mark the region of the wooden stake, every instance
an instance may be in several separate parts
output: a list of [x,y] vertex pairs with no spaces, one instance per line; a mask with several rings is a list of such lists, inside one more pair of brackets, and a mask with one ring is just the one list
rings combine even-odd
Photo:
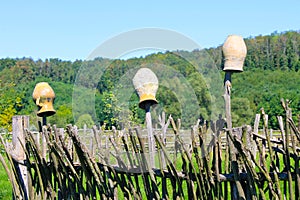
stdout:
[[152,121],[150,109],[151,107],[151,103],[147,102],[146,102],[145,106],[145,110],[146,114],[145,114],[147,130],[148,134],[148,140],[149,158],[149,163],[151,170],[154,166],[154,152],[155,148],[154,145],[154,141],[152,125]]
[[[234,145],[231,139],[228,139],[230,155],[231,159],[231,168],[234,175],[235,184],[232,185],[232,199],[245,199],[245,195],[243,189],[239,180],[239,174],[238,165],[235,150]],[[225,75],[224,84],[225,91],[224,95],[225,105],[225,112],[227,127],[228,131],[230,135],[233,135],[232,127],[231,108],[231,101],[230,97],[231,93],[231,72],[227,71]]]
[[21,182],[20,184],[24,193],[24,199],[27,200],[28,198],[28,178],[29,180],[28,173],[26,163],[26,156],[24,148],[25,148],[25,137],[24,130],[28,128],[29,128],[29,116],[13,116],[12,121],[12,128],[13,126],[12,135],[12,143],[14,148],[11,154],[13,158],[14,162],[14,164],[18,172]]
[[44,159],[46,159],[47,149],[47,144],[45,134],[47,133],[46,128],[44,130],[44,126],[47,126],[47,118],[44,114],[42,117],[42,123],[40,128],[40,132],[42,135],[42,155]]

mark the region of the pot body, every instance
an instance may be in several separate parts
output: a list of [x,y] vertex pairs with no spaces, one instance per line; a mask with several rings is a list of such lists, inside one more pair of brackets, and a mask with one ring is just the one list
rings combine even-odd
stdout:
[[146,68],[142,68],[137,71],[137,72],[133,79],[133,82],[135,89],[139,96],[139,107],[145,110],[145,106],[147,103],[151,105],[150,106],[158,103],[156,99],[156,93],[158,89],[158,80],[156,76],[150,69]]
[[41,82],[37,84],[36,85],[32,95],[34,102],[35,102],[39,109],[37,113],[37,114],[39,117],[48,116],[54,115],[56,112],[53,107],[53,105],[55,98],[55,94],[53,90],[50,85],[46,82]]
[[224,57],[224,66],[223,71],[233,71],[242,72],[245,59],[247,52],[246,44],[245,43],[242,37],[237,35],[231,35],[229,36],[228,36],[223,45],[222,49]]

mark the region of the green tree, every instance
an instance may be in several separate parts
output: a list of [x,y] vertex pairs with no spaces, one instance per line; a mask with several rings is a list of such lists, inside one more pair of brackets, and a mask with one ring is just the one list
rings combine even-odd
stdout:
[[[119,113],[121,110],[118,104],[118,100],[115,95],[112,91],[106,91],[102,93],[104,94],[98,95],[98,101],[96,101],[96,106],[99,102],[99,106],[96,107],[97,116],[100,122],[100,123],[104,124],[108,127],[114,126],[118,126],[118,117],[120,113]],[[100,103],[99,101],[100,99]]]
[[250,103],[248,99],[244,98],[234,98],[231,103],[232,111],[232,122],[234,126],[241,126],[247,124],[251,124],[251,122],[254,117],[253,111],[252,111],[250,107]]
[[[60,128],[64,128],[69,124],[73,124],[74,122],[71,106],[67,105],[60,105],[56,111],[56,114],[48,118],[50,120],[48,120],[50,124],[56,124],[56,126]],[[78,120],[79,121],[80,117]]]
[[4,128],[10,131],[12,130],[12,126],[11,121],[12,123],[12,117],[19,111],[22,106],[22,101],[23,93],[21,93],[15,90],[14,86],[16,86],[12,83],[6,83],[0,82],[0,91],[1,89],[0,96],[0,128]]
[[87,114],[82,114],[84,115],[81,115],[78,119],[76,123],[76,126],[79,128],[83,128],[85,124],[88,128],[90,128],[94,125],[96,124],[94,122],[91,115]]

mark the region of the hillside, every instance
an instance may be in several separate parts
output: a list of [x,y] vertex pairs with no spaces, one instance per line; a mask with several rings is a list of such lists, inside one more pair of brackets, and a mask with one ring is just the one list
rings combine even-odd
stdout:
[[[222,83],[224,74],[222,70],[222,56],[221,47],[187,52],[179,51],[153,54],[142,58],[135,58],[127,60],[113,60],[98,58],[92,61],[77,60],[73,62],[58,59],[34,60],[30,58],[6,58],[0,59],[0,83],[1,87],[0,102],[0,127],[10,130],[11,116],[18,114],[31,115],[32,125],[37,123],[36,108],[31,96],[34,87],[37,82],[48,81],[56,93],[55,107],[57,114],[49,118],[49,122],[62,127],[69,123],[81,124],[92,120],[88,117],[80,117],[85,114],[89,115],[95,123],[124,127],[128,121],[132,123],[143,123],[144,112],[137,107],[138,97],[133,91],[130,78],[139,67],[150,67],[161,79],[161,84],[157,96],[160,104],[153,110],[154,120],[156,123],[158,114],[164,111],[176,118],[183,118],[183,124],[189,125],[195,122],[200,117],[208,120],[216,116],[222,109]],[[279,100],[283,98],[292,100],[291,106],[295,115],[300,115],[300,98],[299,93],[300,77],[299,73],[300,65],[300,33],[296,31],[288,31],[283,33],[275,33],[265,36],[258,36],[244,39],[248,50],[243,73],[234,74],[232,78],[233,83],[232,98],[233,121],[235,126],[252,123],[255,114],[263,107],[270,116],[272,128],[277,128],[276,115],[283,115]],[[73,99],[73,90],[78,96]],[[76,105],[72,106],[75,101]]]

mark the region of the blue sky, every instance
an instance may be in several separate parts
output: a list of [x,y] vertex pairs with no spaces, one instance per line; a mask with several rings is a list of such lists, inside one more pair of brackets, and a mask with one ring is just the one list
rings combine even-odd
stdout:
[[138,1],[134,0],[128,1],[99,1],[54,0],[50,1],[38,0],[12,0],[1,2],[0,21],[0,58],[32,57],[33,59],[58,58],[65,60],[85,59],[95,48],[111,38],[128,31],[144,28],[158,28],[172,30],[189,37],[202,47],[215,47],[223,43],[228,34],[238,34],[246,37],[269,34],[275,31],[300,30],[300,18],[299,14],[300,0],[270,1],[255,0],[241,1],[229,1],[202,0],[172,1],[166,0]]

